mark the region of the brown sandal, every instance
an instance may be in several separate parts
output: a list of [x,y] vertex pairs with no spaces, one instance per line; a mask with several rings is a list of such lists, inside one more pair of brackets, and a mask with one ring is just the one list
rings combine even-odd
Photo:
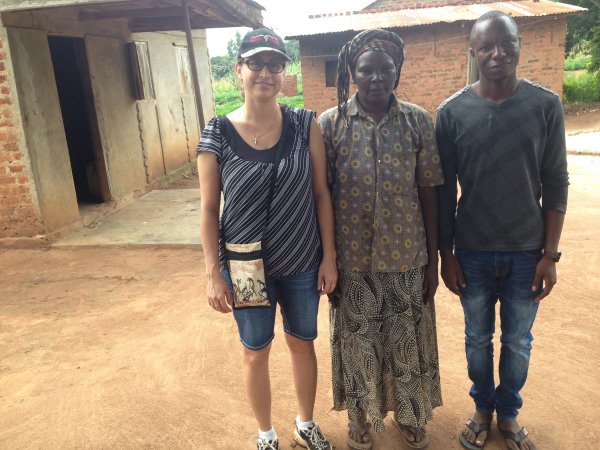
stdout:
[[430,442],[429,436],[425,434],[423,439],[417,442],[413,441],[409,441],[404,435],[404,431],[407,430],[415,436],[416,430],[420,427],[415,427],[403,425],[399,423],[394,416],[392,419],[393,424],[397,427],[400,432],[403,441],[405,445],[411,448],[416,449],[420,449],[424,448],[428,446]]
[[[361,441],[366,435],[370,435],[371,423],[363,423],[364,428],[362,427],[359,428],[355,422],[349,422],[348,425],[349,432],[351,432],[361,437]],[[365,442],[360,442],[353,439],[348,435],[347,439],[347,443],[349,447],[355,450],[368,450],[372,448],[372,440]]]

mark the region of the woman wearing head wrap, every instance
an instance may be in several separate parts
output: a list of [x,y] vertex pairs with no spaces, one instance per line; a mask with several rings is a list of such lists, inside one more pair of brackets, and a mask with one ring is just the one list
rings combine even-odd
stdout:
[[[441,395],[433,297],[438,284],[437,265],[437,201],[435,186],[442,184],[443,180],[431,117],[423,108],[399,100],[392,91],[398,86],[404,55],[404,43],[396,33],[380,30],[370,30],[359,34],[342,48],[338,61],[338,106],[323,113],[319,119],[327,150],[329,180],[333,195],[339,280],[330,309],[334,410],[347,409],[349,418],[348,444],[355,449],[370,449],[372,444],[369,428],[381,433],[384,429],[383,421],[388,412],[393,412],[392,420],[406,446],[423,449],[430,442],[424,428],[434,408],[441,405]],[[348,99],[350,78],[356,86],[357,94]]]

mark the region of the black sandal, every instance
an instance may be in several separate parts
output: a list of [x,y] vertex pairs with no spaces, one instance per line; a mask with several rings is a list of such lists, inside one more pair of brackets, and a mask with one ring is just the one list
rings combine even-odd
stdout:
[[461,430],[459,437],[460,442],[463,447],[469,450],[481,450],[485,445],[489,436],[489,432],[491,427],[491,422],[476,423],[472,419],[468,419],[465,423],[465,426],[472,430],[476,437],[477,438],[481,432],[488,432],[488,435],[482,446],[478,446],[470,442],[466,439]]

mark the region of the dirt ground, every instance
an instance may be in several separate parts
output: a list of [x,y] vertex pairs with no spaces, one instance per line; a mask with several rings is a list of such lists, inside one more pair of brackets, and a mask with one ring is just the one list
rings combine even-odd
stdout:
[[[57,449],[80,448],[103,449],[255,449],[256,426],[244,394],[241,378],[241,350],[233,317],[211,311],[204,298],[203,255],[198,249],[140,248],[97,248],[34,250],[1,250],[0,260],[0,449]],[[525,401],[520,418],[542,450],[598,449],[600,436],[594,418],[600,411],[600,330],[598,326],[598,275],[600,271],[600,157],[569,156],[571,179],[570,203],[562,241],[563,258],[558,266],[559,282],[551,296],[542,303],[534,329],[535,340],[529,377],[523,394]],[[462,311],[459,302],[441,287],[436,302],[444,406],[437,409],[428,428],[432,441],[429,448],[436,450],[460,449],[456,433],[472,409],[465,363]],[[330,356],[328,342],[328,303],[323,298],[319,318],[320,334],[316,342],[320,370],[315,417],[337,448],[345,448],[346,414],[331,411]],[[288,449],[296,410],[289,362],[279,319],[272,353],[273,419],[283,447]],[[376,437],[376,449],[402,449],[397,430],[389,422],[385,434]],[[499,432],[494,427],[486,450],[504,449]]]
[[565,126],[567,134],[571,135],[596,131],[600,131],[600,103],[598,104],[593,104],[588,106],[585,111],[579,111],[575,108],[567,109],[565,116]]

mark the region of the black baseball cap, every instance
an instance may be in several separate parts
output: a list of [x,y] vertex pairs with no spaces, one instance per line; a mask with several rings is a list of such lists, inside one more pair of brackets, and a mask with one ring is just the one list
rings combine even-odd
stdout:
[[277,53],[284,57],[287,61],[291,61],[287,54],[283,41],[275,32],[267,28],[260,28],[249,32],[245,35],[240,44],[238,54],[238,58],[246,58],[261,52],[268,51]]

